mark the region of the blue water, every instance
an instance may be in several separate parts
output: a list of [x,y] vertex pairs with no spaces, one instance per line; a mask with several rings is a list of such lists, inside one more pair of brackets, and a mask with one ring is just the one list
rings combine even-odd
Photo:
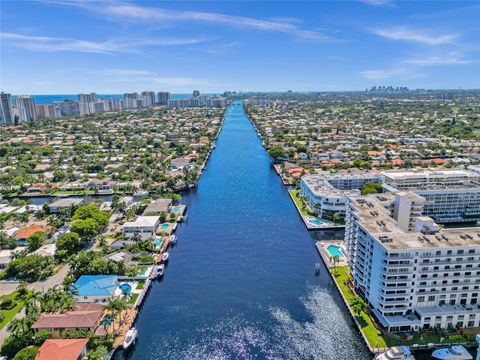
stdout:
[[[52,104],[58,101],[70,100],[77,101],[78,99],[77,94],[61,94],[57,95],[31,95],[35,100],[35,104]],[[99,99],[123,99],[123,94],[97,94]],[[171,98],[174,99],[190,98],[193,95],[190,93],[188,94],[171,94]],[[16,96],[12,96],[13,102]],[[201,94],[204,95],[214,95],[212,94]]]
[[329,245],[327,248],[327,249],[331,256],[338,256],[340,258],[344,256],[340,250],[339,246],[333,245]]
[[135,324],[139,332],[139,341],[130,356],[134,359],[322,359],[328,360],[349,359],[372,359],[353,326],[324,267],[319,276],[315,276],[315,263],[321,261],[314,247],[314,242],[298,215],[285,187],[273,170],[270,160],[254,130],[244,113],[241,103],[236,103],[228,111],[223,128],[208,164],[197,187],[182,199],[189,208],[188,221],[180,225],[177,231],[179,243],[171,252],[170,261],[163,280],[153,284]]

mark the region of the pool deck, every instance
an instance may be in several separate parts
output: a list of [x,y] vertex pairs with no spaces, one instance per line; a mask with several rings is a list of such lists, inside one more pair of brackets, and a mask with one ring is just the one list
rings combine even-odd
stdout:
[[317,226],[310,223],[308,220],[307,216],[303,215],[301,210],[298,206],[295,200],[294,195],[291,190],[288,190],[289,195],[296,208],[298,213],[307,229],[310,231],[318,230],[322,230],[337,229],[344,228],[344,225],[336,225],[329,221],[320,219],[325,223],[323,223]]
[[[167,233],[165,234],[170,235],[176,230],[177,226],[177,222],[173,222],[175,223],[162,223],[157,229],[157,234]],[[169,225],[168,228],[164,229],[162,229],[162,227],[164,224],[168,224]]]
[[333,268],[333,264],[332,257],[329,252],[327,248],[331,245],[336,245],[342,247],[342,252],[343,256],[339,259],[341,260],[335,266],[348,266],[347,260],[347,256],[344,249],[344,240],[327,240],[325,241],[317,241],[315,245],[318,252],[327,268]]

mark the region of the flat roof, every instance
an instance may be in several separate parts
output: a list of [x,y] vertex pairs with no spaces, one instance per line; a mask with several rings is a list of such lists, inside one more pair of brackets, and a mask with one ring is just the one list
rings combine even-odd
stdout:
[[378,194],[374,195],[350,197],[351,202],[359,219],[359,223],[375,238],[387,248],[392,249],[411,249],[438,248],[474,246],[480,246],[480,228],[459,228],[443,229],[434,234],[424,234],[420,232],[404,232],[400,230],[395,219],[391,217],[391,209],[395,196],[392,194]]

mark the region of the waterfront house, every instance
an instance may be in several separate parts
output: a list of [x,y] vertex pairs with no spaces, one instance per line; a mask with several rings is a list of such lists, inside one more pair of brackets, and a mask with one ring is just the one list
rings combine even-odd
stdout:
[[49,209],[52,214],[57,214],[73,206],[78,206],[83,202],[83,198],[64,198],[56,201],[50,204],[49,205]]
[[115,295],[115,291],[117,290],[119,285],[118,278],[116,275],[82,275],[74,284],[77,293],[74,296],[75,301],[79,303],[90,302],[106,302],[110,298]]
[[52,332],[52,337],[56,338],[61,336],[60,332],[63,330],[86,330],[93,333],[100,325],[104,312],[104,305],[97,303],[79,303],[73,310],[62,313],[45,313],[41,314],[38,320],[31,326],[34,331],[47,330]]
[[39,351],[34,360],[51,360],[55,359],[68,360],[77,360],[84,359],[86,355],[88,339],[47,339],[42,345],[39,349]]
[[154,236],[157,228],[160,222],[160,216],[139,216],[135,221],[131,222],[126,222],[122,227],[123,232],[126,237],[130,238],[138,234],[142,239],[147,239]]
[[150,203],[144,211],[143,214],[146,215],[158,215],[163,212],[163,213],[167,214],[168,211],[172,203],[172,199],[165,199],[161,198],[161,199],[154,200],[154,201]]
[[31,225],[23,228],[22,228],[14,234],[17,241],[18,242],[25,242],[29,237],[35,233],[40,232],[45,234],[48,235],[52,232],[53,228],[52,226],[45,226],[34,224]]

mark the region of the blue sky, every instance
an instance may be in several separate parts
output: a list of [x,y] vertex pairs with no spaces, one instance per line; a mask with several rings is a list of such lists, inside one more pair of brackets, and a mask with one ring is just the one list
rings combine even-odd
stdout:
[[480,88],[480,4],[475,1],[404,1],[386,0],[326,1],[123,1],[49,0],[39,1],[2,0],[0,10],[0,89],[16,94],[55,94],[94,91],[101,93],[118,93],[143,90],[187,92],[197,88],[204,92],[215,92],[227,90],[295,91],[326,90],[359,90],[375,85],[408,86],[412,88]]

